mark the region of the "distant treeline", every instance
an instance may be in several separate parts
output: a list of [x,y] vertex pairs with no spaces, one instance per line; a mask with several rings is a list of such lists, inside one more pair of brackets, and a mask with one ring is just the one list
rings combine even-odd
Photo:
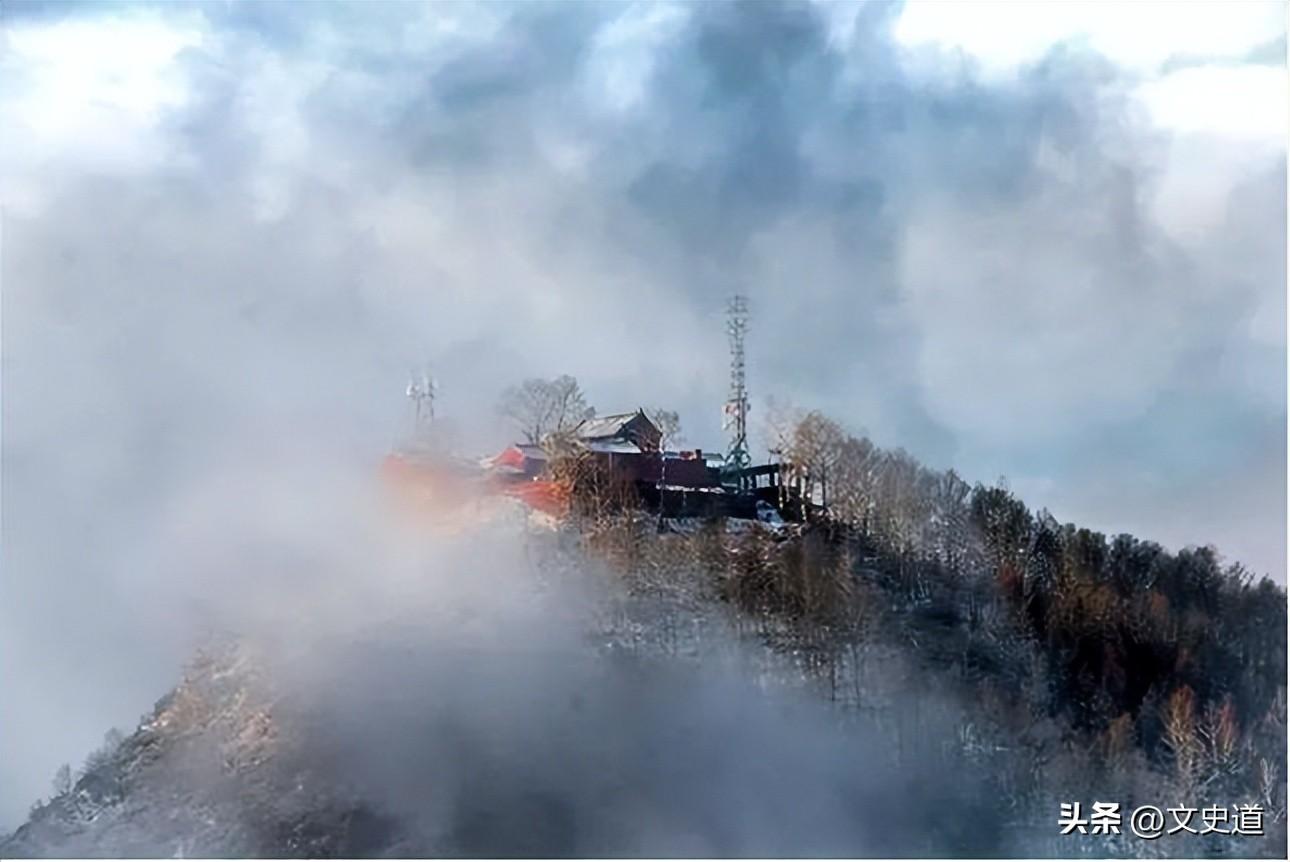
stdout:
[[987,574],[993,582],[989,599],[1002,602],[1046,656],[1052,683],[1053,709],[1068,714],[1080,727],[1105,728],[1125,716],[1141,715],[1140,740],[1153,755],[1164,738],[1157,707],[1173,696],[1188,700],[1196,711],[1229,708],[1240,725],[1249,729],[1274,709],[1284,718],[1287,607],[1285,591],[1266,577],[1256,580],[1238,563],[1223,565],[1213,547],[1198,547],[1170,553],[1155,543],[1124,534],[1112,537],[1057,521],[1046,511],[1032,512],[1005,487],[970,485],[954,473],[929,470],[902,450],[884,451],[864,438],[853,437],[822,415],[813,412],[789,424],[779,440],[785,459],[821,485],[832,519],[849,528],[856,541],[880,552],[909,593],[933,600],[956,593],[959,581]]
[[[601,549],[657,586],[661,568],[699,565],[744,619],[766,621],[767,630],[822,676],[835,699],[864,699],[862,651],[881,640],[899,643],[938,678],[951,678],[989,713],[1001,759],[1015,758],[1017,773],[1031,772],[1029,790],[1013,781],[1012,791],[1043,810],[1063,793],[1116,793],[1144,804],[1260,804],[1265,810],[1268,846],[1245,845],[1240,855],[1284,852],[1286,799],[1286,593],[1279,585],[1221,560],[1213,548],[1201,547],[1172,552],[1124,533],[1111,537],[1032,511],[1005,486],[971,485],[952,472],[930,470],[902,450],[884,451],[817,412],[779,418],[772,431],[786,471],[802,482],[827,514],[785,538],[760,529],[731,535],[710,525],[691,536],[604,543]],[[1206,849],[1229,856],[1234,847]]]

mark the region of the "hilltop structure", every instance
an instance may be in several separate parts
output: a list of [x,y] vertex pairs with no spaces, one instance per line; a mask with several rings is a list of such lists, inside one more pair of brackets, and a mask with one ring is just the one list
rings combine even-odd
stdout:
[[573,429],[572,435],[575,440],[592,451],[627,453],[655,453],[661,449],[662,433],[641,407],[636,412],[615,414],[585,419]]
[[[731,435],[726,451],[667,450],[662,431],[644,409],[589,417],[541,439],[515,443],[477,464],[477,487],[510,495],[555,516],[565,514],[571,501],[571,476],[588,492],[622,506],[640,506],[663,517],[732,517],[805,521],[816,511],[800,477],[782,472],[780,463],[753,464],[748,445],[749,396],[746,383],[744,345],[749,316],[747,298],[735,295],[727,307],[727,329],[731,350],[731,386],[723,411],[723,429]],[[410,448],[389,458],[392,474],[422,476],[430,484],[446,472],[436,459]],[[407,391],[415,406],[417,432],[432,418],[436,383],[426,374],[410,383]],[[457,480],[460,471],[448,471]],[[541,431],[528,429],[535,438]],[[573,378],[562,378],[575,387]]]
[[724,455],[699,449],[673,451],[662,448],[662,433],[643,409],[583,420],[568,433],[551,438],[544,444],[515,443],[481,464],[505,492],[526,500],[556,500],[552,468],[555,456],[578,461],[585,474],[596,473],[601,490],[617,500],[628,500],[650,512],[669,517],[739,517],[766,520],[804,520],[808,513],[799,490],[781,484],[779,464],[766,464],[733,469]]

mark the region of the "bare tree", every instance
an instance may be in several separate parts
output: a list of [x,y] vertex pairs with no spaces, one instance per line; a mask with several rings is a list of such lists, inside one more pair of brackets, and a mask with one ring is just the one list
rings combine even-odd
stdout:
[[832,488],[830,494],[831,509],[836,517],[869,532],[877,503],[878,477],[883,454],[866,438],[847,437],[840,446],[833,472]]
[[806,493],[808,500],[813,496],[815,488],[819,488],[821,505],[829,507],[829,486],[834,468],[838,461],[846,435],[837,423],[817,411],[810,411],[793,426],[791,434],[781,449],[784,460],[797,468],[806,480]]
[[502,415],[514,422],[529,443],[541,443],[548,435],[566,433],[583,420],[594,415],[594,408],[589,406],[575,378],[567,374],[553,379],[530,378],[504,392],[498,408]]
[[73,784],[72,772],[69,764],[63,763],[56,771],[53,780],[53,790],[55,796],[61,796],[71,791]]
[[92,773],[110,764],[125,738],[123,732],[116,728],[111,728],[105,733],[102,745],[89,754],[81,770],[82,774]]
[[952,469],[944,473],[932,476],[930,492],[930,515],[928,523],[927,538],[930,552],[952,571],[960,571],[970,559],[972,537],[970,504],[971,486],[961,478]]
[[1164,728],[1164,743],[1173,756],[1178,787],[1188,795],[1194,786],[1199,759],[1203,751],[1195,728],[1195,696],[1192,689],[1184,684],[1173,692],[1163,708],[1161,717]]
[[769,442],[772,453],[782,455],[790,448],[794,430],[805,414],[790,401],[770,396],[767,400],[766,418],[764,423],[766,437]]
[[683,439],[680,420],[678,412],[656,407],[646,409],[646,413],[651,420],[661,433],[660,448],[666,450],[671,446],[680,443]]
[[879,489],[882,513],[879,519],[881,533],[892,549],[900,554],[912,555],[924,537],[924,529],[929,521],[934,477],[905,452],[899,449],[885,454]]

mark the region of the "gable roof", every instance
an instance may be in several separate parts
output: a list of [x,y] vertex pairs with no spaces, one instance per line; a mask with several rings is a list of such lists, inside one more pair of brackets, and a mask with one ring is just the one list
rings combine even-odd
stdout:
[[658,434],[658,430],[642,409],[629,413],[613,414],[585,419],[574,428],[574,436],[583,440],[618,438],[628,436],[629,426],[636,425],[640,430],[648,429],[651,433]]

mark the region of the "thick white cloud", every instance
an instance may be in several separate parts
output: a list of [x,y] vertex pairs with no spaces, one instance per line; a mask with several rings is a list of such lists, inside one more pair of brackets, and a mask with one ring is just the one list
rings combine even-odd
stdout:
[[[101,10],[6,19],[0,105],[10,134],[0,155],[4,202],[5,601],[0,603],[0,653],[55,667],[48,704],[7,724],[32,734],[62,714],[85,714],[25,765],[1,820],[42,792],[45,773],[94,743],[105,724],[131,720],[171,679],[149,656],[180,635],[135,609],[152,529],[197,477],[292,434],[373,461],[400,431],[404,374],[429,359],[443,384],[442,411],[466,427],[477,450],[501,441],[490,410],[501,387],[532,374],[575,373],[602,411],[655,403],[680,409],[690,445],[718,448],[727,374],[721,300],[736,288],[754,298],[749,368],[755,399],[785,394],[975,480],[1009,473],[1034,507],[1171,542],[1213,541],[1231,557],[1284,577],[1284,495],[1252,476],[1284,454],[1285,380],[1284,147],[1267,112],[1222,119],[1232,104],[1255,110],[1284,92],[1284,67],[1204,66],[1159,73],[1174,54],[1233,55],[1278,37],[1285,28],[1151,12],[1141,53],[1073,4],[1007,4],[1030,34],[1019,53],[961,4],[911,5],[899,19],[883,5],[503,6],[316,6],[305,15],[272,3]],[[1049,46],[1090,27],[1089,43],[1111,57]],[[112,679],[111,716],[104,719],[93,679]],[[1190,90],[1211,94],[1202,118],[1183,110]]]
[[1120,66],[1135,72],[1151,72],[1175,56],[1238,56],[1268,42],[1285,29],[1286,5],[1276,0],[1237,0],[1233,2],[1106,3],[1102,2],[1016,3],[1003,0],[951,4],[934,0],[907,0],[893,33],[900,42],[910,45],[933,42],[960,49],[972,55],[988,72],[1001,74],[1038,59],[1059,41],[1082,40]]
[[7,206],[38,206],[43,190],[68,170],[142,173],[154,170],[171,156],[169,142],[160,126],[166,112],[184,105],[189,91],[177,64],[182,53],[209,38],[201,19],[188,16],[166,17],[131,15],[91,20],[72,18],[48,22],[7,22],[0,34],[3,47],[0,54],[0,113],[5,117],[5,145],[0,155],[0,178]]
[[1290,127],[1290,90],[1286,67],[1257,64],[1233,65],[1200,65],[1176,70],[1145,83],[1137,91],[1156,123],[1178,133],[1202,133],[1261,144],[1266,151],[1283,146]]

